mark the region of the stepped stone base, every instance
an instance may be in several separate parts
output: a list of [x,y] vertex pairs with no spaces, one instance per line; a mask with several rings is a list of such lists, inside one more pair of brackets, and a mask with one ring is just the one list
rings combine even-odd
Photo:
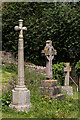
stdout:
[[42,79],[41,84],[40,90],[42,95],[46,95],[54,99],[59,99],[57,100],[61,99],[64,99],[65,97],[65,95],[61,94],[61,88],[62,87],[58,86],[58,84],[57,80],[43,80]]
[[8,106],[19,111],[25,111],[23,110],[27,111],[31,108],[30,97],[30,91],[26,88],[14,88],[16,89],[12,90],[12,103]]
[[72,86],[62,86],[62,89],[66,91],[68,95],[69,95],[73,96],[73,90]]

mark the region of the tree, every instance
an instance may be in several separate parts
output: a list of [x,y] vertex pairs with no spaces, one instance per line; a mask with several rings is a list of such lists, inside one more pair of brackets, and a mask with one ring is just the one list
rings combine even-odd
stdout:
[[3,31],[2,35],[3,39],[3,50],[14,52],[16,54],[17,54],[18,38],[18,32],[15,32],[14,27],[16,25],[18,25],[18,21],[19,19],[23,19],[24,21],[24,26],[28,27],[27,28],[27,32],[24,32],[24,45],[25,59],[26,61],[30,61],[33,63],[40,65],[44,65],[45,63],[45,58],[42,56],[41,51],[44,47],[46,42],[46,40],[51,39],[53,43],[54,48],[57,50],[57,57],[56,55],[53,62],[55,63],[58,62],[67,62],[76,63],[80,58],[80,43],[79,36],[80,38],[79,31],[79,27],[80,27],[79,23],[79,19],[80,15],[78,11],[80,11],[80,9],[76,9],[80,6],[78,3],[73,4],[73,3],[64,4],[64,5],[61,3],[56,3],[56,7],[54,3],[40,2],[41,3],[35,2],[27,2],[23,3],[19,2],[15,3],[7,3],[6,1],[6,5],[3,5],[2,11],[3,11],[2,15],[3,23]]

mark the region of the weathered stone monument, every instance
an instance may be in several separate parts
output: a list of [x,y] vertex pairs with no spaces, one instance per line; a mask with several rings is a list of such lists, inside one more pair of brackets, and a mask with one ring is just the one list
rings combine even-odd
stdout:
[[65,74],[65,79],[64,86],[61,87],[65,90],[66,90],[68,95],[73,95],[73,89],[70,85],[69,87],[69,78],[71,69],[70,64],[71,63],[66,63],[66,67],[64,68]]
[[46,42],[46,46],[45,47],[43,51],[42,49],[42,53],[44,53],[46,57],[46,79],[48,80],[42,80],[41,83],[41,87],[40,88],[42,95],[48,95],[48,96],[53,98],[54,99],[63,99],[66,97],[62,94],[61,93],[61,88],[62,87],[58,86],[58,84],[57,80],[53,80],[52,64],[52,60],[53,60],[55,54],[56,56],[57,52],[52,45],[52,41],[51,40],[47,40]]
[[24,84],[24,56],[23,41],[23,30],[27,30],[27,28],[25,27],[23,27],[23,20],[19,20],[19,26],[15,26],[15,28],[13,28],[17,31],[18,29],[20,31],[19,35],[18,48],[18,85],[16,85],[16,89],[15,87],[13,91],[12,89],[12,102],[9,106],[12,108],[15,108],[17,110],[22,111],[26,110],[27,112],[31,106],[30,99],[30,92],[26,87]]
[[52,66],[52,61],[54,57],[54,55],[58,54],[57,53],[53,46],[52,45],[52,41],[51,40],[47,40],[46,42],[46,46],[45,47],[43,51],[42,49],[42,53],[44,53],[47,59],[46,60],[46,78],[50,80],[53,79]]
[[64,69],[65,73],[66,71],[65,76],[65,81],[64,85],[67,86],[69,86],[69,78],[71,69],[70,64],[71,63],[66,63],[66,67]]

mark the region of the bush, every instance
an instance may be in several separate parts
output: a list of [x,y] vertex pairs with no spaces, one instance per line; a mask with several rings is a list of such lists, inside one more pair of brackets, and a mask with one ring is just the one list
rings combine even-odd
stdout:
[[64,71],[65,63],[63,62],[55,64],[53,66],[53,79],[57,79],[58,80],[58,84],[63,85],[64,85],[64,81],[65,73]]
[[51,39],[53,44],[57,50],[57,57],[54,58],[55,61],[58,60],[58,62],[63,60],[64,61],[70,61],[71,63],[76,60],[79,59],[80,49],[79,30],[79,17],[80,19],[79,9],[76,9],[79,7],[78,3],[72,4],[74,3],[62,5],[64,4],[62,3],[56,3],[57,4],[55,7],[55,3],[40,2],[41,3],[35,2],[7,2],[2,4],[2,10],[3,12],[2,17],[3,21],[2,28],[3,28],[2,35],[3,40],[2,43],[2,48],[3,50],[12,52],[16,54],[17,54],[18,50],[18,38],[19,32],[17,32],[14,30],[14,26],[18,25],[18,21],[19,19],[23,19],[24,21],[24,26],[28,27],[27,28],[27,31],[24,31],[24,51],[25,61],[29,61],[35,63],[33,64],[37,64],[41,65],[45,64],[45,61],[41,54],[41,50],[44,48],[46,41],[46,40]]
[[6,68],[3,68],[7,70],[5,71],[11,72],[11,73],[15,71],[17,74],[18,70],[17,66],[12,63],[10,64],[4,67]]
[[75,70],[78,76],[80,76],[80,59],[75,66]]

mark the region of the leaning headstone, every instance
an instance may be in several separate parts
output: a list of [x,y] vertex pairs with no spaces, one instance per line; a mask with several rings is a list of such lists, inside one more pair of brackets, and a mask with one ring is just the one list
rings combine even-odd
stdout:
[[23,20],[19,20],[19,26],[15,26],[15,28],[13,29],[18,30],[20,31],[18,45],[18,85],[16,85],[16,89],[15,87],[13,91],[12,89],[12,102],[9,106],[12,108],[16,108],[14,109],[21,111],[25,111],[23,110],[28,111],[29,110],[31,106],[30,99],[30,92],[26,87],[24,84],[24,56],[23,41],[23,30],[27,30],[27,28],[25,27],[23,27]]
[[52,61],[54,57],[54,55],[58,54],[57,53],[53,46],[52,45],[52,41],[51,40],[47,40],[46,42],[46,46],[45,47],[43,51],[42,49],[42,53],[44,53],[46,57],[46,79],[48,80],[42,80],[41,83],[40,92],[41,90],[42,95],[47,95],[52,98],[55,99],[64,99],[65,97],[65,95],[61,94],[61,88],[62,87],[58,86],[58,84],[57,80],[53,80],[52,64]]
[[72,86],[69,86],[69,78],[71,69],[70,64],[71,63],[66,63],[66,67],[64,68],[65,74],[65,79],[64,86],[62,86],[62,89],[66,91],[68,95],[74,96],[73,95],[73,90]]

